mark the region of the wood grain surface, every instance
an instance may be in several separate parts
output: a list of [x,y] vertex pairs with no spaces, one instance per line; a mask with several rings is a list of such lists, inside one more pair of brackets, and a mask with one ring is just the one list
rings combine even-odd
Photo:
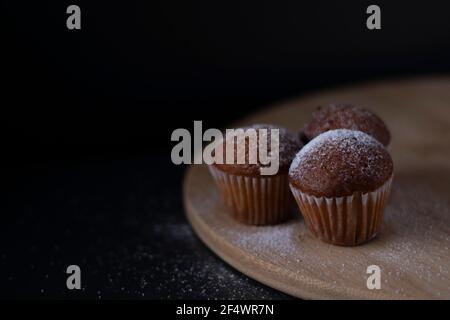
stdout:
[[[450,78],[438,77],[380,82],[321,92],[279,105],[242,120],[238,125],[262,122],[282,125],[297,132],[310,117],[312,111],[316,106],[333,102],[351,102],[375,111],[387,124],[393,136],[389,149],[393,157],[395,174],[392,192],[381,233],[372,242],[356,247],[342,247],[326,244],[313,237],[306,228],[299,212],[295,219],[281,225],[262,227],[242,225],[231,219],[225,207],[205,165],[194,165],[189,168],[184,181],[184,202],[188,218],[199,237],[222,259],[245,274],[267,285],[300,298],[321,299],[450,299]],[[378,265],[381,270],[381,289],[369,290],[366,285],[368,275],[366,271],[369,265]]]

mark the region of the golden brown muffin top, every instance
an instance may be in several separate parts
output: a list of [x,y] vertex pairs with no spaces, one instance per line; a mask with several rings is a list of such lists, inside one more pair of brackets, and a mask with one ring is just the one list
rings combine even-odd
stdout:
[[305,193],[318,197],[338,197],[351,195],[355,192],[367,193],[379,188],[393,175],[393,163],[391,157],[383,145],[366,133],[344,129],[338,129],[322,133],[307,144],[298,152],[290,167],[289,178],[291,184]]
[[[234,146],[234,164],[225,164],[215,163],[212,165],[223,171],[233,175],[248,176],[256,177],[261,175],[260,170],[261,167],[270,167],[261,163],[258,156],[256,164],[251,164],[249,160],[249,152],[254,152],[259,153],[260,131],[262,129],[266,129],[267,136],[261,135],[264,137],[262,141],[268,141],[267,149],[269,153],[272,151],[271,140],[271,129],[279,129],[279,169],[277,175],[287,173],[290,165],[297,152],[301,149],[302,144],[297,137],[285,128],[268,124],[256,124],[251,126],[239,128],[245,130],[251,128],[255,129],[258,134],[256,150],[249,147],[249,138],[242,134],[239,134],[236,138]],[[238,150],[245,152],[245,164],[237,164]],[[222,148],[224,157],[226,157],[226,144],[230,142],[230,139],[224,139],[218,146],[217,148]],[[245,148],[240,148],[239,146],[245,145]],[[260,133],[263,134],[264,130]]]
[[302,139],[308,142],[320,134],[329,130],[340,129],[358,130],[367,133],[375,138],[384,145],[387,146],[390,141],[390,133],[384,122],[376,115],[372,112],[350,104],[332,104],[325,107],[319,107],[317,111],[313,113],[313,119],[304,126],[302,133]]

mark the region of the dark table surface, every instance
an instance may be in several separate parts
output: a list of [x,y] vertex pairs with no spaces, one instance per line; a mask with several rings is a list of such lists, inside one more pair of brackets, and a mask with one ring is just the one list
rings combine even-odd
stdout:
[[[0,225],[0,297],[52,298],[86,298],[103,299],[107,298],[160,299],[286,299],[291,297],[260,284],[228,266],[206,247],[193,232],[184,215],[181,186],[185,168],[173,165],[167,154],[120,157],[104,157],[65,162],[54,161],[31,165],[20,165],[4,168],[1,208],[3,221]],[[82,290],[67,290],[66,285],[66,267],[73,264],[81,268]]]

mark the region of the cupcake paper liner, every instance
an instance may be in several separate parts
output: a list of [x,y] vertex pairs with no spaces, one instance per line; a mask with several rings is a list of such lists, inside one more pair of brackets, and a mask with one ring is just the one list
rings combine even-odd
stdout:
[[368,241],[377,235],[382,224],[385,209],[389,196],[393,176],[386,182],[373,192],[364,193],[356,192],[349,196],[332,198],[310,196],[302,192],[290,184],[290,187],[296,201],[302,213],[308,229],[317,237],[326,242],[338,245],[349,246],[361,244]]
[[289,182],[287,174],[272,176],[256,177],[252,177],[232,175],[225,172],[221,171],[213,166],[209,166],[210,171],[226,204],[230,209],[231,216],[242,223],[253,225],[266,225],[279,223],[284,221],[292,216],[292,205],[295,204],[292,196],[289,191]]

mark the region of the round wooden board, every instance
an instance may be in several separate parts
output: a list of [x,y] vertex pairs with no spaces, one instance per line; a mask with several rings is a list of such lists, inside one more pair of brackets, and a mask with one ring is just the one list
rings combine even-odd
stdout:
[[[381,232],[377,238],[366,244],[356,247],[342,247],[326,244],[313,237],[306,228],[300,215],[295,219],[282,225],[262,227],[241,225],[230,218],[205,165],[194,165],[189,168],[184,181],[184,201],[189,221],[200,238],[218,255],[228,263],[248,276],[276,289],[301,298],[324,299],[450,299],[450,94],[450,78],[428,78],[411,80],[376,83],[324,92],[305,97],[267,110],[243,120],[240,124],[248,124],[258,122],[275,123],[296,131],[310,118],[311,112],[316,106],[334,102],[352,102],[373,110],[384,119],[391,131],[393,139],[389,148],[394,160],[395,176],[391,198],[385,213],[385,221]],[[369,265],[378,265],[381,270],[381,289],[369,290],[366,284],[368,275],[366,271]]]

